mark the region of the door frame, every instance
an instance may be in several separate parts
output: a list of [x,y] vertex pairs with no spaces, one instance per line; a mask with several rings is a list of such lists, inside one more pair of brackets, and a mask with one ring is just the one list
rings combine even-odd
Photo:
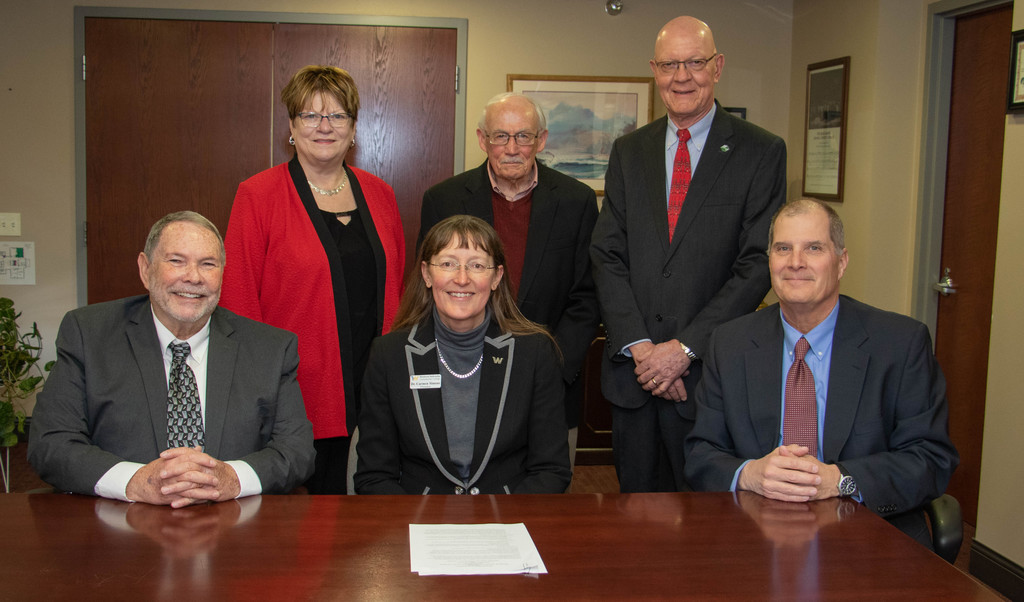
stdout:
[[927,325],[932,335],[933,349],[935,342],[938,301],[938,295],[931,286],[940,277],[950,105],[956,20],[959,16],[998,6],[1012,4],[1012,0],[942,0],[928,6],[926,53],[920,173],[916,227],[917,246],[915,253],[911,299],[911,316]]
[[[87,18],[106,18],[199,21],[223,21],[269,23],[346,25],[455,29],[457,33],[456,61],[457,69],[452,81],[457,90],[455,96],[453,173],[461,173],[465,166],[466,102],[468,18],[414,17],[278,12],[127,8],[74,6],[74,53],[75,75],[74,98],[75,146],[75,209],[77,302],[79,307],[87,305],[88,286],[86,232],[86,131],[85,80],[83,76],[88,67],[85,55],[85,22]],[[272,165],[273,147],[268,162]]]

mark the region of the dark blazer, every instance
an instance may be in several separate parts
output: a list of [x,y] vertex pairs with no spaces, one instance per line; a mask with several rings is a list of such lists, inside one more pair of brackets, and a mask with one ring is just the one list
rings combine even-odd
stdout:
[[375,340],[363,384],[363,401],[359,424],[358,469],[353,481],[359,494],[514,493],[563,493],[571,478],[562,408],[564,388],[559,372],[554,346],[545,335],[518,336],[502,335],[493,321],[485,337],[473,458],[468,481],[463,482],[450,458],[440,389],[411,389],[410,375],[438,375],[439,366],[432,318],[411,330],[392,332]]
[[[58,489],[92,495],[97,481],[120,460],[148,464],[167,448],[167,378],[148,296],[144,295],[71,310],[62,321],[57,340],[57,361],[34,408],[28,453],[29,461],[43,480]],[[296,335],[218,309],[212,314],[208,355],[205,421],[205,452],[222,461],[243,460],[258,474],[264,494],[288,492],[312,474],[314,455],[311,424],[307,420],[296,378],[298,361]]]
[[[518,291],[517,306],[525,317],[548,328],[557,341],[563,357],[563,378],[569,386],[577,380],[600,320],[590,263],[589,248],[598,210],[594,190],[581,182],[538,163],[538,184],[534,189],[523,271]],[[485,161],[482,165],[446,180],[432,187],[424,194],[421,212],[421,223],[417,249],[428,231],[438,222],[453,215],[466,214],[478,217],[494,225],[492,191]],[[581,395],[569,395],[566,399],[566,419],[569,427],[576,427],[579,419]]]
[[[959,459],[947,433],[948,407],[943,374],[934,357],[927,328],[912,318],[874,308],[841,295],[837,325],[834,332],[822,450],[825,463],[840,462],[854,478],[866,506],[882,516],[891,517],[919,507],[943,493]],[[687,441],[686,476],[697,490],[728,491],[736,470],[745,460],[761,458],[779,445],[781,414],[783,331],[778,304],[725,324],[714,332],[705,360],[704,375],[696,393],[697,421]]]
[[[624,408],[639,408],[651,397],[636,381],[632,359],[619,353],[623,346],[645,338],[657,343],[677,338],[703,358],[711,332],[717,325],[754,310],[770,288],[766,253],[768,228],[772,214],[784,202],[786,190],[786,150],[782,139],[715,106],[716,113],[684,203],[670,245],[668,236],[665,162],[666,117],[619,138],[613,145],[606,174],[605,197],[593,236],[592,258],[601,311],[607,333],[607,347],[602,369],[602,390],[610,402]],[[698,363],[683,381],[689,393],[701,376]],[[676,404],[683,418],[693,419],[693,403]]]

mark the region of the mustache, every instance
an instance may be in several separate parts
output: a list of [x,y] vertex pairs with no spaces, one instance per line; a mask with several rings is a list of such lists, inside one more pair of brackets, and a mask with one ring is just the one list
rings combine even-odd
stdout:
[[525,164],[526,162],[524,158],[516,156],[516,157],[501,158],[500,164]]

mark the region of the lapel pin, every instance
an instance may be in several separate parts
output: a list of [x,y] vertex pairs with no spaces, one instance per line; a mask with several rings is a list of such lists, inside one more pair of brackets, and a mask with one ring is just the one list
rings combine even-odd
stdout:
[[729,145],[725,144],[724,144],[720,147],[720,151],[724,153],[724,152],[728,152],[730,149]]

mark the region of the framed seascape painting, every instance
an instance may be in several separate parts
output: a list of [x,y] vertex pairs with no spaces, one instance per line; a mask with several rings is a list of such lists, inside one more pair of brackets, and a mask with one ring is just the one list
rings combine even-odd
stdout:
[[603,195],[604,177],[612,144],[617,137],[633,131],[649,122],[653,115],[654,80],[648,77],[561,76],[509,74],[507,78],[507,90],[529,96],[542,108],[547,118],[548,138],[545,147],[536,157],[545,165],[590,185],[599,195]]

